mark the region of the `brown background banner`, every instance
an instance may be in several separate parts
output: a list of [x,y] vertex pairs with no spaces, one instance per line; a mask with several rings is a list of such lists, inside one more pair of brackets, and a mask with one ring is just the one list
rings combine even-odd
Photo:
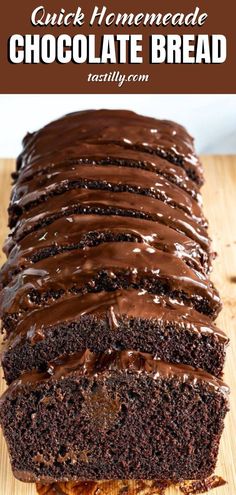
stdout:
[[[126,0],[114,1],[108,0],[93,2],[89,0],[74,1],[70,0],[25,0],[21,1],[9,0],[3,0],[1,8],[1,24],[0,65],[1,69],[0,86],[0,93],[236,93],[236,39],[235,35],[236,5],[235,0],[221,2],[217,0],[143,1]],[[101,36],[105,34],[143,34],[143,64],[137,64],[76,64],[72,62],[67,64],[60,64],[56,62],[49,64],[42,63],[36,64],[13,64],[8,61],[8,38],[15,34],[36,34],[40,35],[51,34],[57,37],[62,34],[73,36],[80,34],[96,34],[96,46],[100,46]],[[154,34],[192,34],[196,35],[205,34],[224,34],[227,39],[227,60],[221,64],[149,64],[149,37]],[[206,12],[208,17],[203,26],[139,26],[89,26],[89,21],[95,5],[101,8],[107,6],[107,13],[112,12],[154,13],[181,12],[188,13],[199,7],[201,12]],[[83,26],[32,26],[30,19],[32,11],[40,5],[44,6],[47,12],[59,12],[62,7],[68,12],[75,12],[79,5],[85,15],[85,21]],[[129,81],[119,86],[117,81],[96,82],[88,81],[88,74],[103,74],[112,72],[114,79],[123,76],[135,75],[139,76],[148,75],[148,81]]]

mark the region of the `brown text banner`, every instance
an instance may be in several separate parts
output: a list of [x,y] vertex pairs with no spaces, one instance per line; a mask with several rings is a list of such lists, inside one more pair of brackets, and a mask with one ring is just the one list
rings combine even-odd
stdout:
[[10,0],[2,4],[1,26],[0,65],[1,69],[0,88],[1,93],[236,93],[236,72],[235,19],[236,9],[234,0],[219,2],[212,0],[176,0],[142,1],[125,0],[115,1],[107,0],[94,2],[90,1],[26,0],[17,3]]

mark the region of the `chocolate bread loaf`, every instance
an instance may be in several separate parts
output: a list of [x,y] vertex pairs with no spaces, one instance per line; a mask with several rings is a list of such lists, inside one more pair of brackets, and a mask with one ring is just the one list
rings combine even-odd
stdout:
[[[0,416],[10,452],[15,476],[27,480],[112,479],[133,478],[178,480],[206,477],[214,470],[223,421],[227,408],[227,387],[220,382],[228,338],[213,322],[221,308],[220,296],[208,277],[214,256],[207,230],[207,222],[203,214],[200,187],[203,182],[202,167],[195,153],[192,139],[180,124],[143,117],[127,111],[100,110],[70,114],[25,138],[23,151],[18,159],[9,209],[10,233],[4,247],[7,259],[0,272],[0,312],[5,339],[2,354],[2,364],[6,380],[10,387],[2,398]],[[176,457],[182,458],[176,466]]]

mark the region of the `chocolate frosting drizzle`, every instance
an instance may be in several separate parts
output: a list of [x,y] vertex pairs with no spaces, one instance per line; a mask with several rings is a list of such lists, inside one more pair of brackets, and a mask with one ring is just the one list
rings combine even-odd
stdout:
[[65,378],[69,376],[79,377],[84,376],[99,376],[103,375],[104,379],[113,373],[144,373],[152,375],[152,378],[156,380],[163,379],[177,379],[184,383],[190,383],[194,388],[201,384],[205,383],[208,390],[221,393],[227,397],[229,393],[229,388],[224,382],[204,371],[198,370],[187,365],[171,364],[155,359],[149,354],[131,350],[123,351],[117,351],[109,350],[103,353],[92,353],[89,349],[69,356],[59,358],[50,363],[46,373],[38,373],[34,371],[25,373],[17,380],[11,384],[0,400],[0,404],[7,399],[11,399],[16,397],[23,387],[34,388],[41,383],[57,381]]
[[201,245],[205,249],[209,251],[210,247],[210,241],[206,229],[197,223],[191,217],[181,210],[170,206],[166,203],[150,197],[128,192],[116,192],[98,190],[76,189],[51,198],[45,203],[40,204],[22,214],[15,228],[11,233],[5,245],[5,252],[8,254],[16,242],[17,242],[30,232],[37,229],[42,225],[49,224],[56,218],[67,216],[75,212],[105,215],[110,214],[124,216],[143,218],[164,224],[171,228],[184,233]]
[[[203,183],[202,167],[195,153],[193,140],[182,126],[169,121],[144,117],[128,111],[118,110],[92,110],[70,114],[25,137],[23,151],[18,159],[9,211],[9,224],[12,229],[3,249],[9,258],[1,270],[0,281],[3,287],[0,297],[0,316],[17,315],[5,346],[13,346],[21,339],[29,339],[33,344],[39,333],[42,337],[47,329],[62,322],[71,321],[86,314],[107,314],[115,326],[121,317],[155,318],[188,323],[192,330],[203,334],[212,332],[225,343],[228,339],[202,312],[214,318],[221,308],[220,297],[207,276],[212,256],[206,221],[202,212],[199,186]],[[149,371],[157,375],[178,373],[187,377],[197,376],[194,370],[186,372],[179,368],[156,361],[147,356],[129,351],[118,354],[111,351],[98,358],[87,351],[82,354],[51,367],[50,372],[55,378],[73,370],[77,372],[95,373],[99,370],[130,369]],[[35,379],[33,373],[27,378],[21,378],[25,383]],[[143,289],[143,280],[149,280],[146,288],[150,293]]]
[[53,161],[47,160],[39,157],[36,161],[30,163],[22,168],[20,174],[16,173],[14,175],[18,184],[22,184],[26,182],[36,175],[41,175],[46,172],[50,172],[54,170],[63,171],[66,165],[68,167],[84,164],[117,165],[125,167],[139,168],[153,172],[161,175],[188,192],[193,197],[199,202],[201,202],[201,197],[198,185],[189,177],[184,169],[156,155],[152,155],[147,153],[120,147],[112,143],[104,145],[97,143],[90,143],[82,142],[77,145],[74,153],[69,150],[66,159],[62,160],[65,153],[55,150],[54,154]]
[[158,293],[165,291],[176,291],[187,295],[191,301],[193,295],[201,297],[208,302],[215,315],[220,310],[220,300],[218,294],[204,273],[190,268],[181,258],[170,253],[158,250],[145,243],[141,244],[130,242],[113,242],[101,244],[95,247],[87,248],[81,251],[75,250],[59,254],[37,262],[30,268],[24,270],[14,278],[1,292],[0,300],[1,314],[16,312],[18,308],[24,309],[31,308],[34,304],[29,296],[29,292],[33,290],[40,294],[44,294],[50,291],[62,291],[66,294],[74,287],[81,291],[86,285],[96,291],[96,279],[98,275],[105,272],[111,280],[120,277],[116,274],[125,274],[125,279],[129,286],[142,286],[142,278],[152,279],[154,288],[159,281],[162,285]]
[[91,110],[72,113],[49,124],[37,132],[27,135],[24,141],[24,149],[18,160],[18,168],[26,166],[39,160],[54,161],[55,149],[62,159],[77,155],[77,147],[84,143],[103,145],[117,145],[123,148],[156,154],[186,169],[187,173],[192,174],[202,183],[202,168],[197,156],[195,155],[193,139],[182,126],[167,120],[158,120],[153,118],[141,116],[133,112],[124,110]]
[[49,329],[63,323],[73,322],[77,321],[85,315],[94,315],[99,318],[107,319],[113,330],[118,329],[121,318],[134,318],[159,320],[163,322],[167,325],[176,324],[181,328],[200,335],[205,335],[214,334],[216,338],[226,346],[229,341],[224,332],[211,323],[208,317],[199,313],[192,308],[182,304],[175,300],[162,296],[155,296],[142,290],[126,290],[122,289],[111,292],[87,293],[89,294],[71,296],[53,303],[42,308],[33,310],[20,321],[6,343],[3,353],[16,345],[20,342],[27,340],[33,345],[46,337]]
[[61,250],[65,250],[74,247],[72,246],[84,247],[83,241],[92,244],[97,237],[97,242],[102,239],[107,239],[109,235],[111,240],[124,240],[125,235],[127,240],[134,240],[140,243],[145,243],[158,249],[172,253],[185,260],[187,264],[199,270],[203,269],[207,271],[210,262],[209,258],[210,254],[205,251],[199,244],[183,233],[177,231],[164,224],[152,222],[144,219],[116,216],[87,215],[76,214],[66,217],[61,217],[45,227],[40,228],[24,237],[16,243],[10,252],[6,263],[2,268],[0,275],[0,282],[4,285],[10,281],[12,277],[12,273],[17,270],[30,267],[36,256],[40,254],[46,257],[51,253],[55,254]]
[[180,188],[161,176],[145,170],[118,166],[110,166],[90,165],[86,164],[68,167],[66,163],[64,169],[61,173],[58,169],[41,177],[37,175],[26,183],[22,184],[16,183],[12,197],[12,208],[17,208],[18,214],[25,209],[28,209],[36,204],[44,198],[45,200],[53,194],[60,194],[67,189],[79,187],[96,188],[120,191],[126,190],[136,192],[163,200],[168,204],[178,207],[194,218],[198,222],[205,226],[207,225],[200,207],[196,200]]

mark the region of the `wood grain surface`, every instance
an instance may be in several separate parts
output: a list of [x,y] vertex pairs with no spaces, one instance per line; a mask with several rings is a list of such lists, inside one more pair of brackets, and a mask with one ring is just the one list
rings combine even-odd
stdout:
[[[210,232],[215,250],[219,253],[214,265],[212,278],[220,292],[224,304],[224,308],[217,321],[218,325],[228,334],[231,340],[231,344],[228,350],[225,372],[225,381],[231,386],[231,410],[227,417],[224,431],[216,473],[226,480],[227,484],[212,491],[212,495],[236,495],[236,398],[235,394],[236,386],[236,264],[236,156],[209,156],[202,157],[205,170],[206,183],[203,189],[204,203],[204,210],[210,224]],[[0,495],[36,495],[35,486],[31,484],[24,484],[15,480],[12,476],[5,443],[1,434],[0,439]],[[10,191],[10,173],[14,168],[14,160],[1,159],[0,164],[0,213],[1,217],[0,242],[1,246],[7,233],[7,209]],[[179,490],[172,488],[167,491],[165,495],[179,495]],[[116,495],[116,488],[111,485],[111,495]],[[4,381],[1,380],[1,392],[5,387]],[[1,263],[5,260],[1,252]]]

